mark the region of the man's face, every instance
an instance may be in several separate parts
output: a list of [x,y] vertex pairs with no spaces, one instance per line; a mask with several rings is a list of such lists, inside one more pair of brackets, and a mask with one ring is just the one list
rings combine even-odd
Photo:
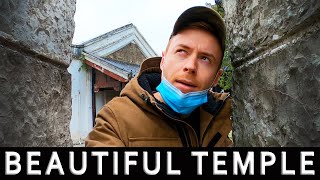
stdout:
[[166,79],[172,84],[179,89],[184,93],[204,90],[209,88],[214,83],[215,85],[218,81],[222,71],[219,68],[220,63],[222,58],[222,51],[218,39],[206,31],[198,29],[187,29],[180,32],[176,35],[171,38],[168,45],[167,50],[163,52],[160,67],[163,72]]

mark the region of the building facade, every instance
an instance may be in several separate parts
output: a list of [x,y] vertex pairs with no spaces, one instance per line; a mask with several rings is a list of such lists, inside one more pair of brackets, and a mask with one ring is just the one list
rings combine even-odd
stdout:
[[74,145],[82,144],[84,139],[94,126],[94,120],[96,115],[103,106],[114,97],[118,96],[120,92],[130,79],[135,76],[139,69],[139,66],[144,59],[151,57],[158,56],[155,52],[143,37],[136,27],[132,24],[129,24],[77,45],[73,45],[73,60],[68,70],[72,76],[72,118],[70,126],[71,137]]

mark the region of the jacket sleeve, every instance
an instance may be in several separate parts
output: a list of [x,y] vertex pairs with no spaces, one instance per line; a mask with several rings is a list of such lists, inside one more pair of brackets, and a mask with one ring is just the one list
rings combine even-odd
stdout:
[[124,147],[125,145],[121,139],[119,127],[117,120],[114,115],[112,111],[108,106],[104,106],[99,112],[95,120],[95,125],[92,131],[90,132],[85,140],[85,146],[88,147]]

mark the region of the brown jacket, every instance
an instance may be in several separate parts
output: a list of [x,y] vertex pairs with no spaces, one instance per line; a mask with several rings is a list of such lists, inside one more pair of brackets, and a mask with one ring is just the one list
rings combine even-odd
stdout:
[[146,59],[142,64],[139,72],[125,87],[121,92],[119,97],[115,97],[100,110],[95,120],[96,124],[94,128],[89,134],[85,141],[85,147],[91,147],[95,146],[134,147],[205,147],[211,146],[219,147],[232,146],[232,141],[227,137],[232,128],[232,125],[230,117],[231,113],[231,100],[227,94],[213,93],[207,104],[202,105],[199,109],[197,114],[192,116],[191,120],[194,122],[199,122],[198,127],[199,130],[197,134],[194,127],[187,123],[188,118],[184,118],[170,109],[168,106],[155,99],[152,92],[160,82],[160,75],[161,71],[159,67],[161,58],[154,58]]

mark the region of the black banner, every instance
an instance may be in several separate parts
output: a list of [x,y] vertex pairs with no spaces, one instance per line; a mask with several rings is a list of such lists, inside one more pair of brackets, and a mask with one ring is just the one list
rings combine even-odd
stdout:
[[197,176],[238,175],[266,176],[273,175],[299,175],[318,176],[320,173],[320,148],[218,148],[212,149],[192,148],[188,149],[184,148],[82,148],[51,148],[0,148],[0,176],[13,175],[48,175],[52,176],[61,175],[79,175],[90,176],[94,175],[115,176],[151,176],[155,175],[174,176],[193,175]]

